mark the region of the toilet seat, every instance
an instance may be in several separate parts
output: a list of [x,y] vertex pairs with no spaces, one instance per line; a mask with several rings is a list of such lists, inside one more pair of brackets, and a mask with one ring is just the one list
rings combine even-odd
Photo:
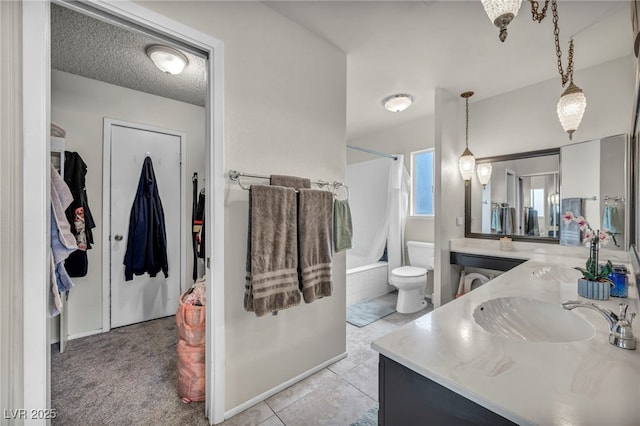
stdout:
[[392,275],[396,276],[400,278],[411,278],[420,277],[427,274],[427,269],[419,267],[411,266],[402,266],[392,270]]

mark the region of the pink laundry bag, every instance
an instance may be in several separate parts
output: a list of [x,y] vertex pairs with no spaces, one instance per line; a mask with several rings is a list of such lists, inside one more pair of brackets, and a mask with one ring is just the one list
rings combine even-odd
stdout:
[[185,303],[184,300],[188,293],[185,293],[180,297],[178,310],[176,314],[176,320],[178,333],[178,337],[184,340],[188,344],[192,346],[205,345],[206,323],[206,307],[193,305]]
[[205,329],[206,307],[188,304],[184,300],[189,292],[185,292],[180,298],[176,318],[178,339],[177,348],[177,361],[178,377],[177,386],[178,394],[184,403],[195,401],[204,401],[206,384],[205,365]]

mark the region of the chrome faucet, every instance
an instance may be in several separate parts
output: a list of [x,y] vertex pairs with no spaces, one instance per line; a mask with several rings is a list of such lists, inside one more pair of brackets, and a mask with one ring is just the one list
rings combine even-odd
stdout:
[[632,313],[627,317],[628,304],[624,303],[619,303],[619,314],[617,315],[608,309],[593,303],[577,301],[578,300],[570,300],[562,303],[563,309],[571,310],[579,307],[583,307],[593,309],[601,313],[609,323],[610,334],[609,337],[609,343],[620,348],[632,350],[636,349],[636,339],[633,334],[631,324],[637,313]]

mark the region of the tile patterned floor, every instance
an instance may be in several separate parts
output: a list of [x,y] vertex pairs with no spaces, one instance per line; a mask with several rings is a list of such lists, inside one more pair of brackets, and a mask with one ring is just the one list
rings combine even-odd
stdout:
[[[347,357],[333,364],[302,381],[225,421],[222,425],[229,426],[310,426],[318,425],[337,426],[348,426],[378,402],[378,353],[371,349],[370,345],[372,341],[421,316],[433,309],[430,303],[425,309],[413,314],[400,314],[396,312],[366,326],[359,328],[347,323]],[[389,293],[382,298],[395,298],[397,293]]]

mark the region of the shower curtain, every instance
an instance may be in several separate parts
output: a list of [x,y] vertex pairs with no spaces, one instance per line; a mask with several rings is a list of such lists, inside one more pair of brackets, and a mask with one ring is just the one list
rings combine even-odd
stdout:
[[404,231],[408,208],[409,189],[410,183],[408,172],[404,166],[404,159],[402,155],[398,155],[397,161],[384,158],[352,164],[347,167],[347,181],[352,195],[350,201],[354,231],[354,246],[352,250],[347,251],[347,265],[351,264],[350,258],[361,258],[360,263],[353,263],[353,267],[377,262],[383,254],[386,244],[389,271],[403,264],[404,246]]
[[347,263],[349,268],[367,265],[377,262],[383,254],[388,231],[388,196],[387,191],[389,171],[392,161],[386,158],[382,158],[347,165],[347,183],[351,191],[350,203],[353,227],[353,248],[347,251]]
[[406,222],[409,203],[409,199],[410,177],[404,165],[404,155],[397,155],[397,160],[392,163],[389,172],[388,195],[388,203],[389,207],[388,218],[387,252],[388,262],[388,270],[389,279],[390,281],[392,269],[404,265],[404,251],[405,243],[404,239]]

